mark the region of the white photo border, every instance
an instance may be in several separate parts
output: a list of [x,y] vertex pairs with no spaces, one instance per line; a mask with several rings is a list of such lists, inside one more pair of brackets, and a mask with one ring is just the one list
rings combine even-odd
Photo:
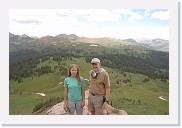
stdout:
[[[143,0],[135,0],[137,1],[129,0],[114,0],[110,1],[102,0],[75,0],[77,1],[69,0],[33,0],[29,1],[23,0],[7,0],[5,1],[1,0],[0,9],[0,35],[1,45],[3,42],[3,47],[0,47],[1,57],[3,61],[0,66],[0,79],[1,83],[0,87],[1,107],[2,109],[0,114],[3,125],[27,125],[31,124],[38,125],[108,125],[167,125],[165,126],[174,125],[179,125],[179,77],[179,61],[178,40],[179,42],[178,33],[178,0],[149,0],[151,1]],[[112,115],[108,116],[103,115],[101,116],[97,115],[93,116],[85,115],[81,116],[77,116],[53,115],[9,115],[9,19],[8,15],[9,13],[9,9],[169,9],[169,102],[170,100],[169,109],[169,115],[126,115],[120,116]]]

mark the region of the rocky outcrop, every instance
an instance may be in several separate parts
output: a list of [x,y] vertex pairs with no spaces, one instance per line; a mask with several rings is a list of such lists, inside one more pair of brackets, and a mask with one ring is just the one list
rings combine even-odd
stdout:
[[[63,108],[63,104],[65,103],[61,102],[55,105],[50,109],[47,111],[47,114],[50,115],[68,115],[68,114]],[[112,106],[108,105],[106,109],[105,111],[104,109],[104,115],[128,115],[126,111],[113,108]],[[88,110],[88,93],[90,92],[86,91],[85,92],[85,107],[83,109],[83,115],[90,115],[90,112]]]

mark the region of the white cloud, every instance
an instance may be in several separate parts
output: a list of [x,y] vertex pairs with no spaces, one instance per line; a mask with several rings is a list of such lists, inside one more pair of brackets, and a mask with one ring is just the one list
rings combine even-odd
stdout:
[[131,18],[134,19],[139,20],[143,19],[143,16],[136,13],[132,13]]
[[129,18],[128,21],[130,23],[137,23],[135,19]]
[[57,12],[57,16],[61,18],[61,17],[70,16],[77,18],[80,17],[84,20],[88,22],[103,22],[116,21],[118,20],[120,16],[116,14],[111,12],[111,11],[103,9],[96,9],[92,10],[88,9],[82,9],[78,10],[61,10]]
[[133,12],[129,9],[115,9],[111,12],[113,12],[120,15],[122,14],[126,14],[131,15],[132,13]]
[[157,12],[153,12],[151,16],[151,18],[154,18],[162,20],[169,20],[169,11],[161,11]]
[[[30,36],[43,36],[48,35],[55,36],[62,33],[69,34],[77,34],[78,36],[97,37],[109,37],[125,39],[128,38],[141,38],[145,37],[150,38],[155,38],[159,37],[161,38],[168,39],[169,35],[168,36],[169,31],[167,27],[147,27],[137,26],[137,20],[140,20],[144,17],[127,9],[123,10],[104,10],[100,9],[94,10],[85,10],[81,9],[77,10],[53,10],[49,9],[39,10],[33,10],[27,9],[29,10],[10,10],[9,14],[9,31],[15,34],[26,34]],[[121,18],[123,14],[129,16],[128,21],[124,24]],[[134,23],[135,26],[130,26],[132,25],[127,22]],[[102,23],[104,23],[107,25],[100,27]]]
[[169,28],[168,26],[160,27],[144,26],[140,27],[138,27],[131,29],[130,29],[127,31],[131,33],[127,35],[131,38],[132,37],[135,39],[148,38],[152,39],[157,38],[167,39],[168,41],[169,37]]
[[132,13],[131,18],[129,18],[128,22],[133,23],[137,23],[137,19],[138,20],[144,19],[142,18],[144,17],[136,13]]
[[118,21],[119,20],[120,16],[116,14],[111,12],[112,11],[104,10],[93,10],[92,13],[88,14],[90,15],[85,16],[85,20],[91,22],[103,22]]
[[29,9],[24,9],[26,10],[18,9],[13,10],[15,9],[12,10],[12,9],[9,11],[10,19],[23,20],[33,20],[31,19],[35,20],[36,19],[40,21],[45,21],[45,20],[47,21],[49,19],[56,18],[56,16],[54,10],[42,9],[44,10],[40,9],[41,10],[37,9],[31,9],[33,10]]
[[145,11],[144,14],[146,16],[150,16],[151,9],[149,9]]
[[129,15],[128,22],[132,23],[136,23],[138,19],[139,20],[143,19],[143,16],[137,13],[130,11],[132,10],[126,9],[116,9],[112,11],[115,13],[121,15]]
[[131,38],[135,39],[148,38],[152,39],[156,38],[169,39],[169,28],[168,26],[164,27],[156,27],[148,26],[144,26],[142,27],[131,27],[119,28],[109,29],[105,29],[104,32],[106,33],[108,37],[113,37],[122,39]]

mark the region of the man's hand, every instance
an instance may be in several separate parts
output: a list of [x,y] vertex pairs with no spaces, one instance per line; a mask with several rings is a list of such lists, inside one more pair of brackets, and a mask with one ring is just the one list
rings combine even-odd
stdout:
[[108,104],[107,102],[104,102],[102,108],[105,109],[107,108]]

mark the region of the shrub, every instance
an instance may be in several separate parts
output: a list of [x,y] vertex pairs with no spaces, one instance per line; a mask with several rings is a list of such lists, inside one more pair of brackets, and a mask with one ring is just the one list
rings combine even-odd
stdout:
[[119,113],[119,110],[117,109],[113,109],[112,112],[115,113]]
[[52,97],[44,101],[42,101],[35,105],[35,107],[33,109],[32,113],[33,113],[39,110],[44,110],[49,107],[53,105],[63,101],[63,97]]

